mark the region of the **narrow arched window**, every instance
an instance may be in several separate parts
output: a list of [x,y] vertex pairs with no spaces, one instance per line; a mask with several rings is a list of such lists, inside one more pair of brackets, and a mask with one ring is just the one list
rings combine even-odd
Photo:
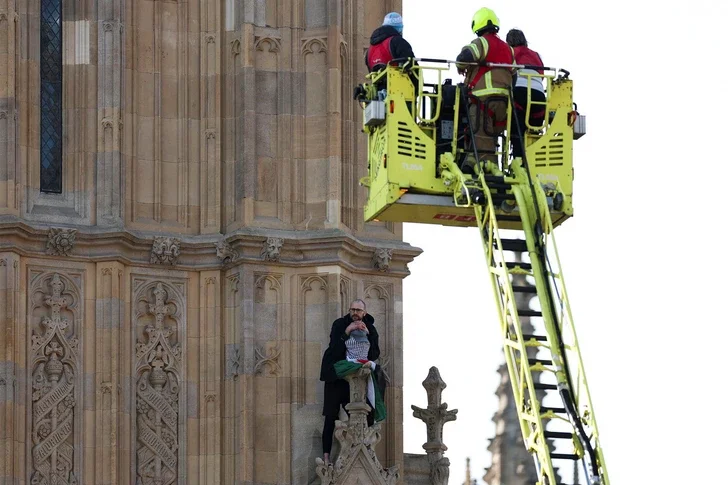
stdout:
[[40,188],[42,192],[55,193],[62,193],[62,135],[63,131],[62,122],[62,0],[40,0],[40,158]]

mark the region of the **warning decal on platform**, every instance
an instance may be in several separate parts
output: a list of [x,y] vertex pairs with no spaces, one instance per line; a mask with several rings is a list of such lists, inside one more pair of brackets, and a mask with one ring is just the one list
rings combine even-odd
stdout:
[[449,220],[461,222],[472,222],[476,221],[476,217],[471,215],[463,215],[447,214],[441,213],[436,215],[432,218],[439,220]]

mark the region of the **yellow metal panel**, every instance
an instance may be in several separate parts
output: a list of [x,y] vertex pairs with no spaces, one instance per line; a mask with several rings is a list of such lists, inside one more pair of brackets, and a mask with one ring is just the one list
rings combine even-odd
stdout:
[[[369,197],[364,212],[365,219],[479,228],[495,296],[504,344],[504,351],[525,445],[537,460],[540,485],[557,483],[546,421],[557,419],[573,426],[571,441],[574,455],[593,472],[589,482],[610,485],[587,384],[552,230],[573,215],[573,121],[572,80],[546,75],[546,125],[541,132],[525,133],[527,167],[520,159],[510,160],[505,155],[499,164],[489,162],[476,177],[463,175],[456,162],[463,153],[455,143],[443,142],[448,148],[437,155],[438,116],[442,111],[441,92],[425,93],[416,100],[409,74],[389,66],[384,73],[371,77],[378,86],[365,88],[369,100],[384,86],[380,82],[386,79],[385,121],[378,126],[364,126],[369,136],[369,173],[361,182],[369,188]],[[518,309],[511,279],[513,275],[528,275],[534,280],[544,335],[538,339],[524,336]],[[542,391],[537,391],[532,373],[535,369],[554,376],[569,416],[541,410]],[[503,229],[518,230],[530,265],[515,268],[505,259]],[[531,362],[527,350],[535,346],[548,350],[551,359],[544,362]],[[412,111],[426,99],[435,106],[430,120]],[[461,119],[457,101],[453,127],[456,137]],[[421,80],[417,92],[424,93]],[[422,78],[421,67],[414,70]]]

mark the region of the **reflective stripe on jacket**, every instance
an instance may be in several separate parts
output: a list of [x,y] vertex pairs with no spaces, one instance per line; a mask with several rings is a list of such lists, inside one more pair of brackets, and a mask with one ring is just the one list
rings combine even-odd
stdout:
[[[512,78],[510,69],[504,68],[495,68],[484,66],[470,66],[467,70],[466,80],[474,96],[481,97],[492,95],[508,95]],[[487,63],[513,64],[515,58],[513,50],[507,43],[502,40],[494,33],[485,33],[463,49],[470,49],[477,63]]]

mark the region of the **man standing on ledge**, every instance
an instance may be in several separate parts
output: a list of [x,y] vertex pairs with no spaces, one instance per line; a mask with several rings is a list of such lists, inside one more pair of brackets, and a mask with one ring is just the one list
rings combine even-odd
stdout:
[[[349,403],[349,383],[338,376],[335,367],[336,362],[357,359],[372,361],[377,359],[380,354],[377,330],[374,326],[374,318],[366,312],[366,306],[363,300],[357,299],[351,302],[348,314],[334,321],[331,329],[329,346],[324,353],[321,366],[320,379],[325,382],[323,413],[325,418],[322,436],[323,454],[324,462],[329,465],[335,425],[341,407]],[[370,413],[369,421],[373,422],[373,418]]]

